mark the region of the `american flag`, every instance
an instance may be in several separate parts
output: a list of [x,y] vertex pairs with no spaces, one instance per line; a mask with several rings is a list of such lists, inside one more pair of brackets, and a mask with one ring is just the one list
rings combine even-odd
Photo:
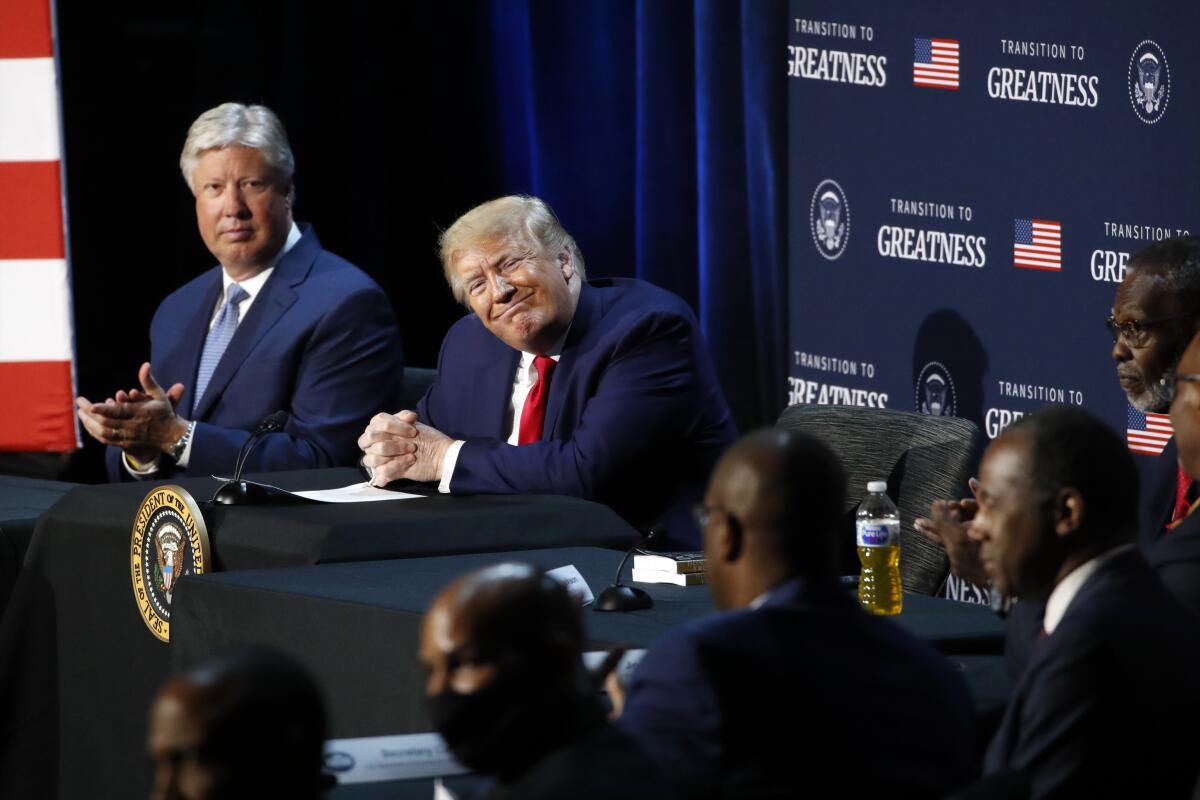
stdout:
[[1173,434],[1169,415],[1149,412],[1142,413],[1129,404],[1128,409],[1127,445],[1131,451],[1148,455],[1161,455]]
[[959,41],[945,39],[915,38],[914,44],[913,85],[959,90]]
[[1014,231],[1014,266],[1024,268],[1055,271],[1061,271],[1061,223],[1057,221],[1050,221],[1034,219],[1016,219]]
[[65,244],[65,202],[62,165],[60,77],[52,22],[55,3],[51,0],[5,0],[0,3],[0,183],[0,435],[0,451],[66,452],[80,447],[74,405],[74,382],[71,277]]

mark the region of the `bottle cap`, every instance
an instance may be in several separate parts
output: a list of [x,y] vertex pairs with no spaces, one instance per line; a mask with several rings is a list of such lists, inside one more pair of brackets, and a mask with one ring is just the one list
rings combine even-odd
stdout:
[[887,482],[876,480],[868,482],[867,487],[868,492],[873,493],[886,493],[887,489]]

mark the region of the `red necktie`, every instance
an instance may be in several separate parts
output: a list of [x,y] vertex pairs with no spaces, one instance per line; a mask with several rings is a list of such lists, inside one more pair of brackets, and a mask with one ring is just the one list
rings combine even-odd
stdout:
[[1193,480],[1179,466],[1177,477],[1177,492],[1175,504],[1171,521],[1173,524],[1187,515],[1191,505],[1188,498],[1188,494]]
[[529,391],[522,411],[518,436],[518,445],[537,442],[541,440],[548,399],[550,380],[557,362],[549,356],[536,356],[533,361],[538,377],[536,382]]

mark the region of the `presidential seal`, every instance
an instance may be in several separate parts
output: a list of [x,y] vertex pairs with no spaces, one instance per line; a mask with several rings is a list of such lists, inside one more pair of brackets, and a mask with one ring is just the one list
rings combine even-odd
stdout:
[[1170,74],[1165,54],[1157,43],[1151,40],[1143,40],[1135,49],[1130,59],[1128,70],[1129,94],[1132,107],[1139,119],[1147,124],[1153,124],[1159,121],[1165,112],[1170,94]]
[[839,184],[830,178],[819,183],[813,195],[810,210],[810,218],[814,242],[819,253],[826,259],[835,260],[844,252],[848,238],[850,223],[850,216],[845,194]]
[[131,577],[135,601],[142,619],[152,633],[164,643],[170,639],[170,606],[174,590],[182,577],[191,574],[203,574],[209,567],[209,541],[205,523],[197,505],[189,493],[177,486],[168,485],[154,488],[142,502],[137,511],[131,539]]
[[956,393],[953,381],[948,369],[939,361],[930,361],[921,371],[915,385],[915,402],[916,410],[925,415],[940,416],[954,416],[956,411]]

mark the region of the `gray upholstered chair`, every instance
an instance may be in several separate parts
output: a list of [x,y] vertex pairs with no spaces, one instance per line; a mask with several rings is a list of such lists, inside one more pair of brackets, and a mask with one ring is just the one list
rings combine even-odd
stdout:
[[[843,406],[794,405],[783,411],[776,426],[806,432],[824,441],[841,458],[847,477],[847,515],[851,515],[865,494],[868,480],[888,480],[888,493],[898,507],[901,518],[901,574],[905,590],[926,594],[936,593],[944,580],[949,565],[943,552],[914,528],[913,521],[916,516],[927,516],[933,499],[962,497],[967,490],[967,482],[977,464],[984,440],[976,424],[963,418],[927,416],[913,412]],[[852,540],[849,525],[846,534]]]
[[387,410],[391,412],[402,410],[415,410],[418,402],[435,380],[437,374],[436,369],[406,367],[404,371],[400,408]]

